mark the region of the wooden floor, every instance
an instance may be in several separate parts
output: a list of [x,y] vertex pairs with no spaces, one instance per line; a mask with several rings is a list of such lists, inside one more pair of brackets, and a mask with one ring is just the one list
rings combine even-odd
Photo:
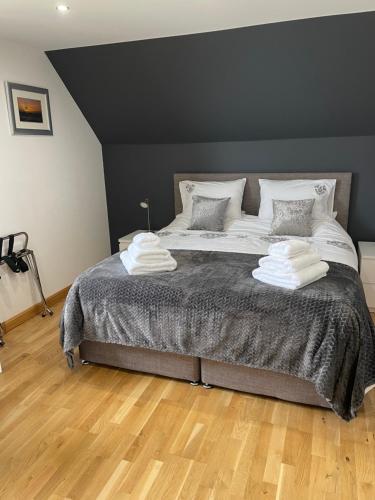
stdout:
[[367,395],[365,404],[357,419],[348,424],[342,421],[329,411],[216,388],[211,390],[164,378],[96,366],[79,366],[72,371],[67,368],[58,344],[58,323],[61,304],[52,318],[37,317],[6,335],[7,345],[0,352],[3,372],[0,376],[0,499],[124,499],[207,499],[326,499],[375,499],[375,390]]

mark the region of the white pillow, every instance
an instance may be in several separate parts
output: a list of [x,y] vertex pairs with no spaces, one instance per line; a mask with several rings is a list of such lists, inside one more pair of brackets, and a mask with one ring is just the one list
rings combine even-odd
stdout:
[[259,179],[260,191],[260,206],[258,215],[260,219],[269,220],[273,220],[273,204],[272,200],[290,200],[315,199],[312,215],[312,219],[325,219],[333,217],[333,210],[336,179],[323,179],[311,180],[307,179],[285,180],[277,180]]
[[219,182],[215,181],[210,182],[182,181],[179,184],[183,208],[183,215],[189,218],[190,221],[192,210],[192,196],[197,195],[212,198],[230,198],[227,209],[225,219],[226,221],[241,218],[241,209],[244,189],[246,182],[246,178],[236,180]]

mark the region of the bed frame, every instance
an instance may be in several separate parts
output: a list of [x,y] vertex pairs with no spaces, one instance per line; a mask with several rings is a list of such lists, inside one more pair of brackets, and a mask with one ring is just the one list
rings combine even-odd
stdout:
[[[160,375],[191,381],[195,386],[200,380],[207,389],[214,385],[250,393],[264,395],[295,402],[317,406],[328,407],[327,401],[317,394],[312,383],[293,376],[260,369],[214,361],[206,359],[125,346],[88,341],[84,341],[80,347],[80,357],[83,363],[91,362]],[[201,181],[219,181],[234,180],[246,177],[247,181],[244,192],[243,209],[247,213],[255,215],[259,212],[260,194],[258,179],[262,178],[279,180],[335,178],[337,180],[335,196],[334,209],[338,212],[337,221],[347,230],[352,173],[313,173],[222,173],[180,173],[174,175],[175,214],[182,212],[182,204],[179,189],[179,182],[184,180]]]

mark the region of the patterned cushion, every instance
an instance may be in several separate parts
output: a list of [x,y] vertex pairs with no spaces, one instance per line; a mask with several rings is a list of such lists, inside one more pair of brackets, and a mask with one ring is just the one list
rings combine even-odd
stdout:
[[290,200],[286,201],[282,200],[273,200],[273,217],[270,235],[296,236],[307,237],[312,235],[312,212],[315,200],[313,199],[307,199],[303,200]]
[[188,229],[193,230],[220,231],[224,231],[224,221],[227,208],[230,198],[210,198],[197,195],[193,195],[192,198],[193,199],[191,224]]

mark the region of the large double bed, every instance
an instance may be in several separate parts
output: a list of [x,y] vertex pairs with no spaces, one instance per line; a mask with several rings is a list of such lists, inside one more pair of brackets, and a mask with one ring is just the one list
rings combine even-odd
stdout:
[[[73,351],[77,346],[82,360],[197,382],[308,404],[330,408],[347,421],[353,418],[361,405],[366,392],[375,382],[375,341],[374,328],[366,304],[358,272],[355,247],[346,231],[348,219],[351,182],[351,173],[324,173],[324,179],[336,179],[334,209],[337,213],[336,219],[314,221],[312,236],[305,239],[331,267],[326,277],[299,290],[288,290],[258,282],[251,274],[261,256],[266,255],[270,244],[289,237],[270,236],[270,224],[257,216],[260,202],[259,179],[320,179],[322,174],[313,173],[259,174],[175,174],[174,176],[176,219],[158,233],[163,247],[169,249],[178,264],[174,272],[140,276],[128,275],[117,253],[90,269],[77,278],[68,295],[61,321],[61,342],[71,366],[73,362]],[[180,181],[228,181],[247,177],[243,200],[243,214],[221,232],[188,230],[189,223],[183,215],[179,187]]]

